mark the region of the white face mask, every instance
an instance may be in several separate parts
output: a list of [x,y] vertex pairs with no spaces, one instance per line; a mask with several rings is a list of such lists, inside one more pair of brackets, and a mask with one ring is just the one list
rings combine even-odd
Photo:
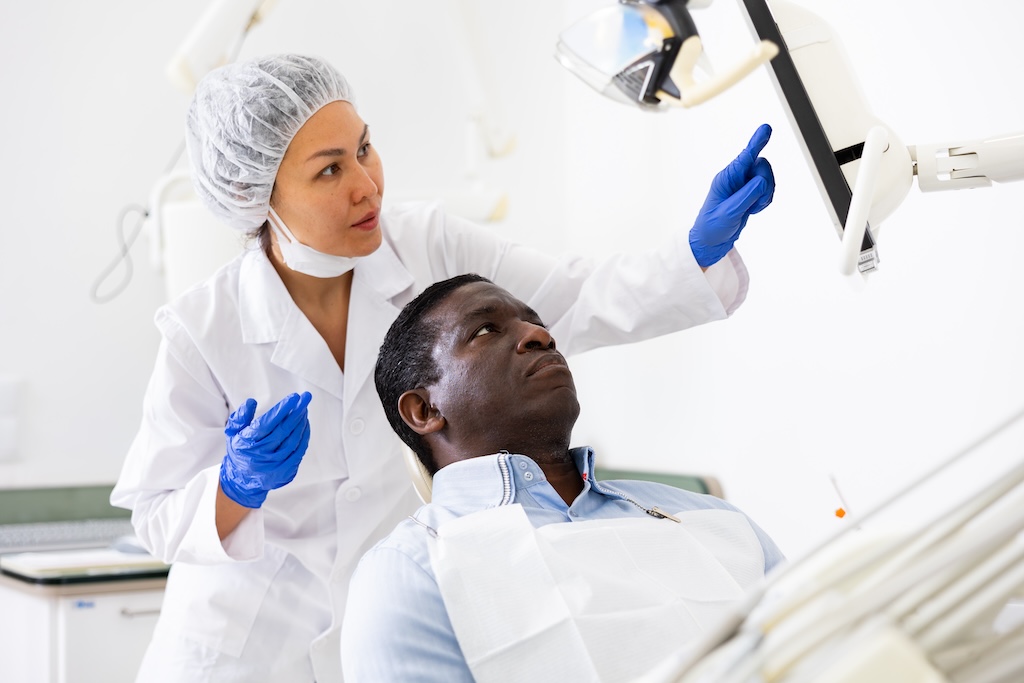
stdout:
[[273,208],[269,208],[270,224],[278,238],[278,245],[285,264],[294,271],[320,278],[330,278],[337,277],[353,269],[359,258],[338,256],[323,253],[299,242],[294,236]]

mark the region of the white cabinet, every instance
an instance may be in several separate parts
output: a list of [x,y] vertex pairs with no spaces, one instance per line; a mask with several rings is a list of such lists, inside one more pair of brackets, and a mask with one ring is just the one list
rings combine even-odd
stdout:
[[0,683],[132,683],[153,631],[163,598],[164,579],[105,582],[59,586],[46,586],[27,583],[0,575]]

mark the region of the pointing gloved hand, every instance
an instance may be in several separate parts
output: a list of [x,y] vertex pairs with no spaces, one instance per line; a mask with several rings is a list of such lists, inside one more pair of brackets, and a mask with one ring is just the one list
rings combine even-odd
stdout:
[[253,420],[258,402],[251,398],[230,415],[224,430],[227,440],[227,451],[221,465],[220,478],[221,487],[227,497],[245,507],[258,508],[263,504],[269,491],[283,486],[293,480],[309,443],[310,431],[307,408],[312,396],[309,392],[287,396],[261,416]]
[[758,156],[770,138],[771,130],[769,125],[763,124],[756,131],[745,149],[727,167],[717,174],[712,183],[709,193],[689,234],[690,246],[699,266],[706,268],[716,263],[732,249],[750,215],[760,212],[772,202],[775,184],[771,166],[767,160]]

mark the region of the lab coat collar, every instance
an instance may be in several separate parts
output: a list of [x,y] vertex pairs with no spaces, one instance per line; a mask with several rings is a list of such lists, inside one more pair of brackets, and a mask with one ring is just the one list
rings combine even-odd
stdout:
[[343,376],[322,338],[294,302],[266,254],[260,249],[251,250],[243,260],[238,294],[243,342],[248,344],[277,343],[271,359],[274,364],[298,375],[349,404],[369,375],[375,363],[380,342],[399,310],[390,300],[411,286],[414,280],[385,239],[374,253],[360,260],[354,271],[348,319],[357,321],[358,333],[349,334],[346,346],[346,371]]
[[[467,459],[449,464],[434,474],[432,482],[431,503],[439,505],[460,514],[496,507],[505,499],[505,481],[499,461],[501,454],[497,453]],[[594,451],[589,447],[580,447],[569,450],[582,476],[586,472],[585,481],[594,482]],[[532,459],[524,455],[510,454],[509,465],[513,471],[508,478],[510,489],[508,499],[510,503],[516,500],[518,475],[514,472],[516,459],[524,459],[532,463]]]
[[346,341],[345,372],[345,406],[350,406],[358,392],[371,374],[376,363],[381,342],[401,309],[392,302],[393,298],[414,284],[413,276],[399,259],[390,245],[386,234],[381,246],[372,254],[360,260],[355,269],[350,300],[349,321],[358,321],[350,327],[350,331],[358,329],[358,334],[349,334]]
[[242,337],[244,343],[249,344],[269,343],[278,341],[287,320],[297,308],[272,264],[262,248],[254,248],[246,253],[243,259],[238,285],[238,296]]
[[322,338],[294,302],[266,254],[260,247],[246,253],[242,260],[237,293],[242,339],[245,344],[274,344],[270,359],[273,364],[302,378],[305,382],[340,398],[342,394],[343,377]]

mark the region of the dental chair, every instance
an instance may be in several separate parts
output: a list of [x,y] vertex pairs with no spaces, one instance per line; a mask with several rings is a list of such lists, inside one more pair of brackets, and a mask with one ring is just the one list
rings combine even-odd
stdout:
[[400,445],[403,455],[403,459],[415,489],[419,497],[424,504],[429,503],[431,499],[432,477],[413,450],[403,442]]
[[[599,480],[623,479],[652,481],[699,493],[713,495],[719,498],[724,498],[723,488],[716,478],[708,476],[688,475],[609,469],[595,467],[595,474]],[[423,503],[429,503],[431,499],[432,478],[411,448],[402,443],[403,458],[415,489]]]

